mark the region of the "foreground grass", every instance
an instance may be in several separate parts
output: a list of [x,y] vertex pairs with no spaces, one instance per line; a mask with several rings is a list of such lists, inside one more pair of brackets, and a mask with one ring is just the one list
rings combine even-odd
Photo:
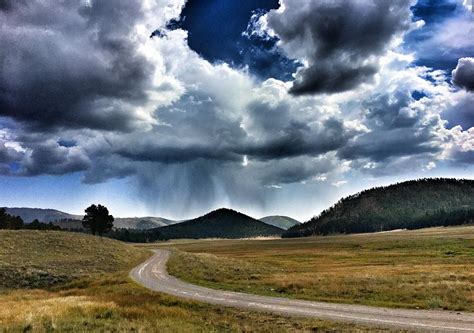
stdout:
[[27,291],[23,290],[10,292],[0,296],[0,331],[9,332],[41,331],[77,332],[245,332],[329,331],[365,332],[373,329],[357,325],[334,323],[308,319],[292,318],[269,314],[217,307],[199,303],[186,301],[173,297],[149,291],[133,283],[122,273],[102,277],[100,280],[82,280],[61,290],[53,291]]
[[[195,332],[276,332],[299,331],[337,331],[364,332],[374,329],[358,325],[328,322],[310,319],[292,318],[269,314],[219,307],[188,301],[147,290],[131,281],[128,277],[129,270],[150,255],[148,251],[115,241],[103,240],[91,236],[61,232],[0,232],[2,249],[0,253],[0,271],[7,267],[15,270],[16,277],[9,277],[8,287],[0,291],[0,332]],[[51,276],[66,276],[65,280],[57,280],[54,284],[46,283],[40,278],[31,279],[30,270],[46,272]],[[26,289],[22,282],[23,278],[30,279]],[[44,289],[31,289],[31,283]],[[15,269],[16,264],[22,269]]]
[[246,240],[199,241],[177,241],[162,245],[188,252],[175,251],[168,265],[170,273],[187,281],[211,287],[261,294],[330,302],[355,303],[378,306],[414,308],[425,308],[474,311],[474,226],[440,228],[372,234],[258,241]]

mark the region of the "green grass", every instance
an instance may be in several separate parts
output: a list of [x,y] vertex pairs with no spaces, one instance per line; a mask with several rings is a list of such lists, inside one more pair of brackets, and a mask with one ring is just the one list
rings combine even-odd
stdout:
[[[61,232],[1,231],[0,236],[0,272],[6,268],[13,269],[16,276],[7,281],[9,289],[0,290],[0,332],[177,332],[265,332],[320,331],[363,332],[373,330],[364,326],[329,322],[311,319],[295,318],[214,306],[188,301],[147,290],[128,279],[129,270],[150,255],[149,251],[119,242],[81,234]],[[23,279],[31,279],[30,270],[46,272],[51,276],[64,276],[65,280],[43,283],[37,276],[24,286]],[[31,289],[34,284],[39,289]]]
[[187,281],[210,287],[261,294],[330,302],[355,303],[378,306],[413,308],[427,308],[474,311],[474,226],[440,228],[372,234],[305,238],[301,239],[196,241],[177,241],[161,245],[180,249],[173,254],[168,265],[170,273]]

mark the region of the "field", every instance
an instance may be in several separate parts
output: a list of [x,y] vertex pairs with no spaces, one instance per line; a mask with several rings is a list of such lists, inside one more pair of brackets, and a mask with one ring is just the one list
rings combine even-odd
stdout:
[[353,303],[391,307],[439,309],[474,311],[474,226],[424,229],[415,231],[399,231],[383,233],[289,239],[264,240],[179,241],[161,245],[177,249],[168,264],[169,273],[190,282],[216,288],[268,295],[332,302]]
[[0,231],[0,288],[44,288],[71,281],[77,278],[103,274],[122,270],[129,267],[137,262],[143,261],[148,255],[148,251],[134,248],[121,242],[91,237],[80,233],[72,233],[49,231],[5,231]]
[[332,323],[317,320],[296,318],[217,307],[188,301],[149,291],[133,283],[128,277],[129,270],[150,255],[148,250],[115,241],[75,233],[22,231],[0,231],[0,275],[8,278],[0,292],[0,332],[102,332],[107,331],[130,332],[265,332],[308,331],[369,331],[367,327],[346,324]]

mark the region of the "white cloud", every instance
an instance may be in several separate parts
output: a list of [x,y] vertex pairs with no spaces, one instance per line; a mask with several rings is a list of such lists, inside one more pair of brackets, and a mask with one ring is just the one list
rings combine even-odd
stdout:
[[[123,2],[124,7],[91,0],[86,7],[105,6],[91,14],[97,22],[110,22],[102,27],[105,40],[95,40],[96,26],[88,26],[78,12],[79,4],[65,3],[58,7],[58,13],[32,30],[39,35],[19,39],[11,38],[30,22],[20,15],[43,15],[38,2],[8,18],[0,37],[24,49],[36,51],[36,70],[28,74],[29,63],[15,63],[20,75],[14,76],[12,72],[0,72],[1,81],[9,80],[8,92],[21,96],[30,90],[13,90],[14,78],[25,87],[37,87],[43,74],[56,89],[79,87],[90,79],[102,84],[61,104],[72,108],[51,109],[51,120],[38,112],[34,104],[28,104],[30,112],[7,112],[6,116],[15,119],[11,130],[0,132],[0,172],[26,175],[55,174],[85,171],[85,183],[103,182],[113,178],[132,177],[153,208],[171,212],[178,207],[195,211],[226,203],[238,205],[265,205],[273,197],[266,191],[303,184],[308,188],[329,183],[338,188],[352,181],[351,172],[360,171],[372,177],[432,168],[442,161],[465,163],[472,158],[474,131],[456,126],[447,130],[445,116],[451,122],[469,98],[466,91],[456,91],[448,81],[446,73],[412,65],[415,57],[391,50],[392,38],[401,34],[411,26],[410,13],[398,6],[402,25],[380,42],[376,55],[377,70],[372,80],[337,94],[295,96],[289,93],[293,83],[272,79],[260,82],[243,70],[238,70],[225,63],[211,64],[188,47],[186,30],[166,31],[162,37],[149,38],[154,29],[163,28],[167,20],[178,17],[185,1],[139,1]],[[310,49],[294,47],[303,41],[291,41],[279,44],[291,55],[309,64]],[[292,5],[283,0],[286,9],[280,9],[273,14],[290,23]],[[115,59],[109,50],[131,48]],[[45,106],[52,105],[54,95],[48,89]],[[59,66],[68,75],[55,77],[55,66]],[[1,49],[0,55],[15,60],[9,50]],[[412,98],[413,90],[426,96],[418,100]],[[13,162],[22,164],[19,171],[9,167]],[[68,29],[78,30],[78,35],[68,36]],[[38,47],[41,41],[49,44],[51,48]],[[43,1],[46,9],[57,3]],[[115,91],[109,92],[105,83],[110,83]],[[47,58],[51,55],[60,57],[57,62]],[[61,79],[61,86],[57,86],[52,78]],[[111,20],[109,10],[120,20]],[[62,53],[65,44],[71,53]],[[0,96],[0,104],[8,100]]]

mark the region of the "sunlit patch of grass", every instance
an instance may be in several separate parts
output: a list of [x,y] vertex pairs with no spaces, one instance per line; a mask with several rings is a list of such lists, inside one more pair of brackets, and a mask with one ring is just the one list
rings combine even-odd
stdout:
[[36,292],[37,293],[23,295],[16,293],[2,297],[0,312],[0,327],[8,327],[17,328],[23,330],[30,330],[39,331],[43,329],[56,329],[64,317],[80,315],[84,317],[91,316],[98,318],[111,318],[116,305],[112,302],[97,301],[90,297],[84,296],[60,296]]
[[[323,301],[366,304],[380,306],[474,311],[474,226],[452,227],[373,234],[342,236],[319,237],[262,241],[223,240],[210,242],[204,241],[177,241],[161,246],[172,246],[183,251],[190,251],[192,255],[175,252],[167,267],[171,273],[185,280],[211,287],[277,296]],[[201,253],[212,254],[211,258]]]

